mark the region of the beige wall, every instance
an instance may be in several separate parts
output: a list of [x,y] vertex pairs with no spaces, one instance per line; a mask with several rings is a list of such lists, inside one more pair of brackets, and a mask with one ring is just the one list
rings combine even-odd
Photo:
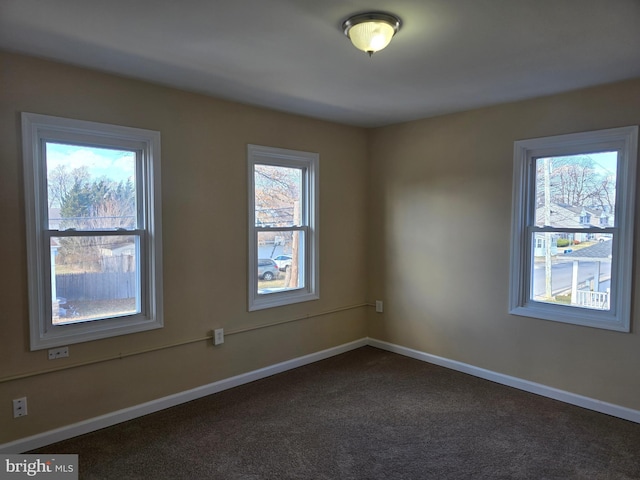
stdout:
[[[377,129],[370,132],[371,184],[369,252],[377,261],[371,263],[369,297],[385,299],[385,314],[370,313],[370,336],[411,348],[634,409],[640,409],[640,339],[637,307],[640,303],[639,275],[634,274],[633,333],[620,333],[508,315],[509,255],[513,149],[514,140],[606,128],[640,124],[640,79],[582,91],[477,110]],[[639,242],[636,235],[635,252],[640,252]]]
[[[222,327],[228,332],[363,304],[366,300],[366,223],[367,167],[365,130],[236,104],[164,87],[36,59],[0,52],[0,245],[2,264],[0,291],[0,444],[39,433],[344,343],[366,336],[366,307],[359,308],[226,337],[225,345],[215,348],[204,340],[183,346],[4,383],[7,377],[134,352],[206,336],[213,328]],[[70,358],[48,361],[46,350],[29,352],[23,181],[20,148],[20,114],[24,111],[158,130],[162,133],[162,202],[163,212],[165,329],[70,346]],[[320,300],[251,313],[247,313],[247,200],[246,145],[251,143],[320,153]],[[18,420],[11,417],[11,399],[27,395],[29,415]]]

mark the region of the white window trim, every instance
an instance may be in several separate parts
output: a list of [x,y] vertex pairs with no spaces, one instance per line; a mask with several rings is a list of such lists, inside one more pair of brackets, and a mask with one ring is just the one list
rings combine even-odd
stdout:
[[[314,153],[254,145],[248,145],[248,226],[249,230],[248,248],[248,310],[252,311],[319,299],[319,230],[318,226],[319,208],[318,195],[319,173],[319,155]],[[303,184],[306,218],[305,253],[306,251],[304,272],[305,278],[304,288],[260,295],[257,290],[258,280],[258,269],[257,240],[258,232],[263,230],[255,226],[255,181],[254,168],[255,164],[260,164],[296,168],[302,168],[306,173],[303,177]]]
[[[514,146],[514,166],[512,212],[510,301],[509,310],[511,314],[624,332],[630,331],[634,218],[636,171],[638,148],[638,125],[596,131],[517,141]],[[612,248],[614,253],[611,270],[612,291],[615,295],[611,300],[611,310],[603,311],[530,301],[529,289],[531,274],[531,249],[526,227],[534,222],[535,209],[527,207],[531,204],[527,195],[532,193],[534,177],[531,165],[535,158],[582,154],[619,150],[617,177],[615,226],[607,226],[606,231],[615,232]]]
[[[160,133],[156,131],[22,112],[23,162],[24,170],[29,302],[30,340],[31,350],[36,350],[83,342],[149,330],[163,327],[162,240],[161,221]],[[142,201],[138,215],[146,221],[139,241],[145,243],[142,249],[147,254],[140,258],[142,302],[140,314],[65,325],[52,325],[51,320],[50,256],[48,218],[46,196],[47,187],[46,162],[43,150],[45,141],[59,141],[108,147],[120,147],[137,150],[141,156],[141,164],[136,167],[141,175]]]

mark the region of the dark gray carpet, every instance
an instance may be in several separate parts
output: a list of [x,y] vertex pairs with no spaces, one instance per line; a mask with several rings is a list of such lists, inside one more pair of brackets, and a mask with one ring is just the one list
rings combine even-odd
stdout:
[[79,453],[81,479],[522,479],[640,479],[640,425],[562,403],[367,346],[351,352],[109,428],[39,449],[39,453]]

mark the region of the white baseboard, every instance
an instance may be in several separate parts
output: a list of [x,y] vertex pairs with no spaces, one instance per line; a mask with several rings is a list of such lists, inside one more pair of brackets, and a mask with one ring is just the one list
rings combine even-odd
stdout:
[[567,403],[634,422],[640,424],[640,411],[605,402],[540,384],[474,366],[390,343],[369,338],[368,345],[385,350],[468,374],[497,383]]
[[273,365],[172,395],[73,424],[53,430],[0,445],[0,453],[21,453],[84,434],[152,413],[254,381],[356,349],[368,345],[368,338],[363,338],[358,340]]
[[21,453],[104,428],[232,388],[356,349],[367,345],[465,373],[501,384],[634,422],[640,423],[640,411],[597,400],[474,366],[371,338],[363,338],[358,340],[297,358],[172,395],[39,434],[0,445],[0,453]]

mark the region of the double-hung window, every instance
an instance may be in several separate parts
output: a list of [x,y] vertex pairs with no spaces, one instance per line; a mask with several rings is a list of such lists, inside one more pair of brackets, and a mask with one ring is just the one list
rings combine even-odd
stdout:
[[515,142],[511,259],[510,311],[514,314],[612,330],[629,331],[632,287],[633,230],[638,139],[638,126],[627,127],[519,141]]
[[22,113],[22,123],[26,213],[31,350],[40,349],[137,332],[162,327],[162,300],[160,170],[160,133],[154,131],[27,113]]
[[248,145],[249,220],[248,291],[249,311],[311,300],[318,299],[318,154],[312,153],[250,145]]

